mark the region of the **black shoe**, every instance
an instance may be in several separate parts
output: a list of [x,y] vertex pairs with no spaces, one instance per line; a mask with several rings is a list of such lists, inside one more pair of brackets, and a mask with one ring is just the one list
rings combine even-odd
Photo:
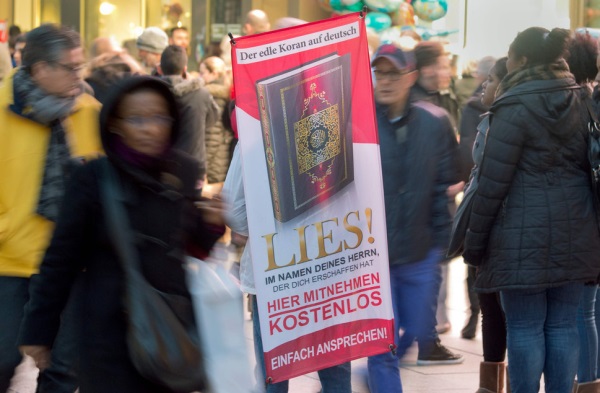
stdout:
[[478,314],[471,314],[470,318],[465,326],[461,331],[461,337],[465,339],[474,339],[476,335],[477,326],[478,320]]
[[464,362],[464,358],[462,355],[453,353],[439,342],[436,340],[433,344],[432,342],[431,350],[426,353],[419,352],[417,363],[417,365],[434,365],[457,364]]

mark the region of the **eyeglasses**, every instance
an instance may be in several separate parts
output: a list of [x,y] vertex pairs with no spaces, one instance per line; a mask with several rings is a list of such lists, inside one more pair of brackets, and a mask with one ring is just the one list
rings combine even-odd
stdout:
[[50,63],[58,66],[67,72],[74,74],[79,74],[85,69],[86,65],[84,64],[75,66],[67,64],[65,64],[55,61],[50,62]]
[[138,127],[142,127],[149,123],[156,125],[162,128],[167,128],[172,126],[174,122],[174,119],[168,116],[160,115],[154,115],[150,116],[138,116],[116,117],[120,119],[133,126]]
[[413,71],[387,71],[387,72],[379,70],[374,70],[375,79],[379,81],[381,80],[388,79],[391,81],[396,81],[398,80],[403,76]]

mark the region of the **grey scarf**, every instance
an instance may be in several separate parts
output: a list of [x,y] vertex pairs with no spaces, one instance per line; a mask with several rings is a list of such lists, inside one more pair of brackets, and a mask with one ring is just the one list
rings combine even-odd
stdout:
[[61,200],[65,192],[66,174],[67,167],[71,156],[63,124],[64,119],[72,113],[75,103],[76,97],[59,97],[46,93],[35,84],[27,72],[22,68],[15,73],[13,80],[14,102],[9,108],[15,113],[40,124],[49,127],[50,137],[45,162],[43,178],[40,191],[36,213],[52,221],[57,220]]

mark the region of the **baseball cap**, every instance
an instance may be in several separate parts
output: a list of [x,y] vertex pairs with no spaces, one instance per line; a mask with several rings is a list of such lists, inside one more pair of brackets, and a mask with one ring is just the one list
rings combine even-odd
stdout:
[[379,59],[383,58],[387,59],[397,68],[403,70],[412,71],[416,69],[416,60],[413,51],[404,51],[392,44],[384,44],[379,47],[373,57],[371,64],[373,67]]
[[143,32],[137,39],[136,44],[138,49],[147,51],[152,53],[156,53],[161,54],[168,45],[168,36],[164,31],[157,27],[147,27]]

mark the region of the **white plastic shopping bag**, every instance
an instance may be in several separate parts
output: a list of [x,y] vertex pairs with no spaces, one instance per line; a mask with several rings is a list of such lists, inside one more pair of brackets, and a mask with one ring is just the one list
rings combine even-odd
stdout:
[[209,263],[188,256],[187,263],[187,271],[188,287],[192,297],[203,351],[206,371],[210,386],[210,393],[240,393],[251,392],[254,382],[243,326],[244,322],[242,292],[220,263]]

